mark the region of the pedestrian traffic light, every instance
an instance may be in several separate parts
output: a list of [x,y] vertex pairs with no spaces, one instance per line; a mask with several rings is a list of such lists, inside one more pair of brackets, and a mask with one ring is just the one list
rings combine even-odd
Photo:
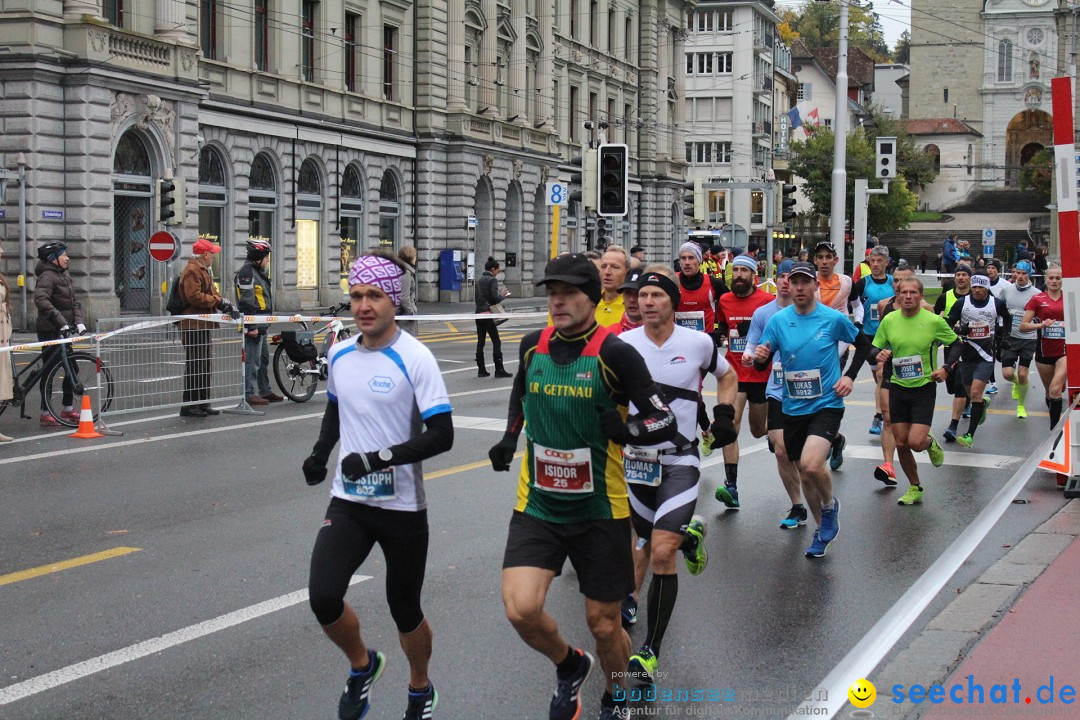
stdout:
[[793,208],[798,203],[794,195],[797,190],[797,186],[793,184],[782,184],[781,188],[782,192],[781,205],[782,212],[781,221],[786,222],[795,218],[797,214]]
[[896,137],[876,137],[876,152],[875,177],[879,179],[888,180],[896,177]]
[[695,225],[701,225],[705,223],[706,219],[706,192],[704,188],[704,180],[699,178],[695,180],[683,183],[684,193],[683,197],[684,205],[684,214],[690,217]]
[[171,219],[175,216],[175,211],[174,207],[176,202],[174,195],[175,189],[175,182],[171,179],[157,179],[158,199],[157,214],[156,221],[159,223],[169,224]]
[[601,144],[597,151],[598,184],[597,207],[598,214],[603,216],[622,217],[628,213],[628,173],[629,157],[628,146],[624,144]]
[[582,203],[585,211],[596,210],[595,200],[597,195],[596,184],[597,165],[596,161],[596,150],[589,148],[583,156],[574,156],[569,163],[577,169],[570,174],[570,185],[572,189],[569,195],[569,199]]

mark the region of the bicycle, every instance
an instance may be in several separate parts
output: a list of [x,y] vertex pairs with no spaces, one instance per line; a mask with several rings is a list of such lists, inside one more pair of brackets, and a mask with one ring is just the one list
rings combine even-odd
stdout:
[[[336,342],[351,336],[351,331],[344,327],[343,321],[335,317],[318,331],[309,331],[307,323],[301,322],[301,330],[286,330],[270,337],[270,344],[277,346],[273,358],[273,371],[276,382],[284,395],[294,402],[305,402],[314,396],[318,382],[327,380],[329,368],[327,358],[328,349]],[[327,314],[335,316],[351,306],[348,301],[328,308]],[[315,339],[318,332],[327,333],[321,348],[316,348]]]
[[70,343],[64,343],[55,355],[46,363],[44,351],[25,367],[16,372],[14,352],[6,353],[12,366],[14,378],[12,399],[0,402],[0,415],[9,407],[19,406],[21,419],[32,419],[25,411],[25,404],[35,385],[42,381],[45,391],[44,398],[47,412],[62,425],[69,427],[77,427],[80,420],[62,416],[64,384],[69,384],[72,392],[72,406],[80,409],[83,395],[98,391],[99,400],[93,411],[93,417],[96,423],[101,413],[108,410],[113,400],[114,384],[110,370],[104,364],[100,364],[100,376],[104,391],[98,385],[99,360],[95,355],[82,351],[75,351]]

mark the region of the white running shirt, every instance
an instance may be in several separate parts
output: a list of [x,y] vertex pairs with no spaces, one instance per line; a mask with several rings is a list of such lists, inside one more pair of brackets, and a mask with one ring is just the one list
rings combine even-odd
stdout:
[[[373,452],[404,442],[423,431],[423,421],[431,416],[452,411],[443,377],[431,351],[416,338],[399,330],[397,336],[389,346],[374,351],[362,347],[361,337],[334,345],[328,354],[329,366],[328,397],[338,403],[340,423],[340,446],[331,495],[345,500],[393,510],[416,511],[426,508],[421,463],[393,466],[393,493],[378,500],[364,494],[364,488],[357,488],[357,483],[346,483],[341,473],[341,459],[353,452]],[[388,489],[383,482],[381,493]]]

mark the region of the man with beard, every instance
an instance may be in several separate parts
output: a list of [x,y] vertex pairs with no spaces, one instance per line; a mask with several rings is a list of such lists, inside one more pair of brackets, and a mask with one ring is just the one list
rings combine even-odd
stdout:
[[[965,264],[961,264],[955,267],[954,278],[954,287],[940,294],[933,309],[937,314],[947,317],[953,305],[961,298],[967,296],[970,292],[971,268]],[[955,442],[957,434],[958,425],[962,415],[966,414],[965,408],[969,402],[966,391],[958,373],[950,373],[946,381],[946,388],[953,396],[953,405],[950,424],[947,430],[943,433],[943,437],[947,443]]]

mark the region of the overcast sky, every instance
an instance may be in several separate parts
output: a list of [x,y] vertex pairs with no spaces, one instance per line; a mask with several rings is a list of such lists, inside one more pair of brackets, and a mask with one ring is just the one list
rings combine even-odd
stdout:
[[[894,47],[897,40],[904,30],[910,30],[910,0],[874,0],[874,10],[880,17],[881,23],[886,41],[890,49]],[[777,8],[786,7],[798,7],[804,4],[807,0],[776,0]]]

